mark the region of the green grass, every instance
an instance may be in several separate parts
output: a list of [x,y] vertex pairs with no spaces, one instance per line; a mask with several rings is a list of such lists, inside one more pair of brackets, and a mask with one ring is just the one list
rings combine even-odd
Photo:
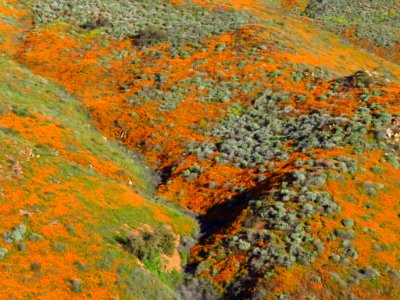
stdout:
[[[38,138],[27,139],[11,128],[0,126],[0,144],[8,146],[0,147],[0,163],[7,171],[12,169],[8,164],[8,156],[12,155],[21,162],[24,169],[23,177],[20,181],[10,180],[9,185],[27,195],[36,194],[41,201],[27,208],[50,214],[54,204],[65,195],[76,200],[81,210],[71,214],[61,215],[58,220],[70,233],[69,238],[52,238],[49,244],[64,243],[67,250],[74,249],[84,253],[85,257],[89,258],[94,254],[85,252],[86,245],[91,243],[90,238],[94,233],[103,239],[95,242],[104,252],[104,257],[95,265],[87,266],[91,273],[106,267],[116,271],[123,269],[127,269],[118,275],[121,286],[113,288],[125,290],[127,298],[139,298],[144,295],[149,299],[156,299],[161,295],[166,299],[173,299],[173,284],[180,280],[182,274],[166,274],[160,271],[158,264],[147,263],[144,267],[149,271],[141,271],[133,256],[122,249],[115,240],[116,232],[126,225],[130,228],[139,228],[146,224],[152,227],[162,226],[163,222],[155,216],[155,211],[161,212],[170,219],[172,230],[178,234],[189,236],[196,227],[193,220],[175,208],[152,200],[150,196],[154,188],[151,182],[151,175],[143,162],[139,162],[121,146],[107,140],[93,128],[88,117],[78,101],[58,86],[38,76],[32,74],[6,58],[0,58],[0,119],[8,114],[14,114],[20,118],[44,117],[49,124],[54,124],[63,129],[64,135],[62,143],[68,146],[67,151],[78,154],[83,151],[102,161],[110,161],[131,178],[137,178],[140,184],[131,187],[145,198],[144,203],[136,206],[118,203],[122,192],[121,184],[128,188],[128,183],[107,176],[67,158],[48,145],[43,143]],[[23,161],[19,154],[22,149],[32,149],[41,158],[31,161]],[[53,180],[58,180],[63,183],[77,182],[79,186],[71,185],[61,186],[54,192],[46,192],[46,186]],[[41,222],[48,222],[44,220],[28,220],[26,222],[30,231],[40,233]],[[42,169],[56,170],[47,178],[38,179]],[[104,200],[97,202],[95,197],[88,197],[92,193],[101,193]],[[84,221],[84,231],[75,232],[75,227]],[[158,287],[158,291],[153,293],[147,284]],[[76,209],[73,200],[66,209]],[[138,272],[142,281],[133,275]],[[67,144],[72,139],[75,144]],[[12,214],[18,214],[17,208]],[[35,128],[27,128],[34,132]],[[0,196],[0,204],[4,201]],[[86,220],[87,215],[93,217]],[[28,250],[24,255],[30,255]],[[61,251],[60,258],[64,255]]]
[[[104,140],[101,134],[94,130],[88,117],[81,107],[79,102],[60,87],[38,76],[33,75],[11,62],[3,58],[0,58],[0,75],[2,79],[0,87],[0,99],[2,103],[15,107],[16,114],[21,115],[28,115],[30,111],[43,115],[49,118],[54,118],[54,122],[60,126],[70,129],[74,138],[79,140],[79,144],[95,156],[105,160],[112,160],[115,164],[132,176],[140,179],[143,185],[136,188],[145,194],[151,192],[152,187],[150,173],[144,167],[143,163],[133,160],[125,149],[115,143]],[[24,91],[25,89],[29,89],[29,96]],[[7,70],[15,70],[12,72],[7,72]]]

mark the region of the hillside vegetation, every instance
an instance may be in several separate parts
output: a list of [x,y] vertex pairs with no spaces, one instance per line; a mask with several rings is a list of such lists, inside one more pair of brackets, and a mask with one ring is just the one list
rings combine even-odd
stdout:
[[399,63],[400,37],[400,5],[398,1],[392,0],[385,1],[379,0],[357,1],[335,1],[306,0],[304,1],[285,1],[284,7],[289,10],[317,20],[328,30],[340,34],[360,46],[364,47],[381,55],[388,59]]
[[[118,245],[119,237],[130,236],[134,231],[167,226],[167,233],[172,231],[183,236],[190,236],[194,228],[193,221],[175,209],[149,200],[152,192],[151,173],[138,160],[136,155],[109,141],[96,132],[77,101],[60,88],[43,78],[32,74],[7,59],[0,58],[0,144],[0,209],[2,213],[1,231],[2,235],[0,253],[2,267],[0,284],[2,295],[10,299],[50,299],[101,298],[119,295],[128,297],[173,299],[175,293],[172,287],[180,280],[178,272],[174,271],[174,277],[163,275],[161,262],[157,262],[162,252],[150,243],[146,247],[153,247],[153,253],[143,264]],[[168,246],[168,254],[173,254],[176,248],[174,244]],[[148,290],[148,284],[159,285],[159,290]]]
[[[70,297],[136,299],[394,299],[400,298],[400,207],[397,200],[400,187],[400,124],[399,7],[397,1],[203,1],[155,0],[27,1],[6,0],[0,4],[1,72],[3,80],[0,84],[1,137],[5,144],[0,173],[0,193],[6,217],[3,223],[4,247],[0,251],[5,270],[1,284],[7,295],[23,298]],[[182,213],[182,209],[194,211],[201,230],[195,242],[191,237],[196,227],[193,220]]]

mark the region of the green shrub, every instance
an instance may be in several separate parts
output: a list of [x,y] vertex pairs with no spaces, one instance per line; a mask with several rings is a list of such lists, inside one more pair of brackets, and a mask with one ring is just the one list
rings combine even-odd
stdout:
[[359,273],[360,278],[366,280],[375,279],[381,276],[379,272],[374,268],[372,266],[368,266],[368,267],[358,270],[358,275]]
[[[259,97],[253,101],[253,105],[239,114],[228,114],[219,125],[210,130],[207,134],[216,138],[216,142],[188,143],[187,153],[197,154],[199,159],[211,157],[215,151],[219,153],[215,160],[219,163],[231,163],[240,167],[251,167],[262,164],[266,164],[272,161],[285,161],[290,153],[299,151],[306,152],[314,148],[330,149],[352,145],[356,153],[386,147],[377,140],[366,139],[368,133],[387,128],[392,121],[392,115],[383,111],[373,103],[368,103],[356,110],[353,119],[331,115],[317,111],[305,115],[288,114],[294,110],[291,106],[282,107],[286,100],[293,95],[286,93],[277,93],[267,90]],[[353,173],[355,165],[347,166],[344,162],[341,171]],[[323,184],[325,179],[319,178],[309,179],[316,181],[310,184]],[[185,178],[190,178],[191,172],[187,171],[183,174]],[[292,148],[284,147],[285,143],[290,143]]]
[[128,251],[136,256],[141,260],[153,261],[161,254],[172,255],[173,251],[175,250],[176,238],[172,232],[168,230],[163,227],[154,228],[154,232],[150,232],[144,231],[138,234],[133,234],[125,238],[117,237],[117,241],[123,244],[127,251]]
[[9,232],[3,233],[3,236],[5,243],[9,244],[13,243],[17,243],[23,241],[26,230],[27,230],[25,225],[21,224],[19,225],[18,225],[10,231]]
[[73,279],[71,280],[70,281],[70,287],[73,292],[78,293],[82,293],[83,289],[81,281],[77,279]]
[[41,264],[38,262],[34,262],[32,263],[31,263],[30,267],[31,271],[33,271],[37,272],[41,270]]
[[52,246],[53,250],[56,252],[65,252],[67,249],[65,244],[61,242],[56,242],[58,243],[54,243]]
[[191,181],[192,180],[197,179],[204,170],[205,169],[201,167],[197,164],[194,164],[189,168],[185,170],[182,174],[182,175],[187,181]]
[[87,1],[75,0],[45,0],[33,2],[32,9],[35,14],[36,23],[47,24],[57,20],[61,20],[74,23],[85,29],[101,28],[113,36],[120,37],[130,36],[139,47],[146,47],[162,43],[168,43],[173,51],[187,44],[193,45],[203,41],[206,36],[220,35],[228,31],[233,31],[250,21],[248,14],[240,11],[223,9],[213,10],[188,2],[181,5],[175,5],[168,1],[160,0],[121,0],[117,1],[107,0],[91,0]]
[[8,249],[3,247],[1,248],[0,249],[0,260],[4,258],[8,252]]
[[342,223],[345,227],[353,227],[354,225],[354,221],[351,219],[344,219],[343,218]]
[[327,0],[323,1],[317,0],[311,0],[305,12],[307,16],[323,21],[324,25],[329,29],[336,32],[342,32],[351,27],[355,27],[355,37],[368,40],[378,46],[385,47],[390,47],[400,42],[400,9],[396,0],[370,0],[366,3],[361,0],[355,0],[351,1],[343,0]]

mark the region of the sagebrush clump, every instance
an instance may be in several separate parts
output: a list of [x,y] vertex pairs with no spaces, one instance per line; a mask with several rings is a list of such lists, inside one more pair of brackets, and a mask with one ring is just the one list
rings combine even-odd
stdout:
[[141,260],[146,260],[151,261],[155,259],[162,254],[171,255],[175,249],[176,239],[175,235],[170,231],[163,227],[159,227],[153,231],[155,232],[143,231],[138,234],[132,234],[125,238],[119,237],[118,236],[117,240],[124,245],[125,249],[136,256]]
[[212,11],[201,6],[188,2],[181,5],[175,5],[168,1],[160,0],[123,0],[119,1],[103,0],[92,0],[83,2],[79,0],[58,0],[33,1],[32,7],[35,14],[37,23],[45,24],[60,20],[74,23],[85,29],[102,28],[111,35],[118,37],[131,37],[140,48],[167,42],[171,49],[177,49],[186,44],[195,45],[202,42],[206,36],[219,35],[236,29],[249,22],[250,18],[247,14],[239,11],[222,9]]
[[292,152],[306,152],[314,148],[329,149],[350,145],[355,147],[356,152],[381,148],[388,149],[384,144],[365,138],[368,134],[386,129],[391,124],[393,116],[381,107],[372,102],[359,107],[352,118],[330,115],[317,110],[308,114],[297,114],[293,107],[284,105],[284,100],[291,96],[266,90],[263,95],[253,101],[253,105],[240,115],[230,114],[216,127],[209,132],[210,136],[217,138],[217,142],[188,143],[187,151],[200,157],[208,157],[216,151],[220,154],[214,159],[219,163],[231,163],[241,167],[253,167],[260,164],[266,164],[272,161],[285,161]]
[[355,27],[355,36],[359,38],[368,40],[381,47],[390,47],[400,43],[400,9],[398,5],[398,1],[392,0],[370,0],[366,1],[328,0],[324,1],[316,0],[312,0],[304,13],[308,16],[317,19],[322,20],[328,29],[338,32],[343,32],[350,27]]

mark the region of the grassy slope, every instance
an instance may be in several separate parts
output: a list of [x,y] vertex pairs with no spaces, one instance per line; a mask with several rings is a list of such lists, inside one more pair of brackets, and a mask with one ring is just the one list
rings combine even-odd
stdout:
[[[132,230],[146,225],[171,224],[175,232],[181,235],[189,235],[193,229],[192,221],[177,211],[148,200],[151,187],[150,174],[144,167],[136,163],[134,157],[117,145],[108,141],[93,129],[77,101],[60,88],[44,79],[34,75],[7,59],[0,58],[0,142],[2,146],[0,152],[0,209],[2,213],[1,232],[7,232],[20,223],[29,229],[25,236],[26,251],[17,251],[18,246],[0,243],[10,250],[2,262],[4,269],[1,273],[1,292],[8,297],[67,299],[75,297],[68,280],[79,279],[83,286],[82,297],[88,298],[116,296],[131,288],[132,294],[140,295],[141,284],[152,282],[160,286],[160,294],[172,295],[171,290],[162,284],[152,274],[144,275],[143,282],[124,281],[135,268],[140,268],[133,257],[125,253],[113,239],[119,232]],[[41,264],[41,270],[31,271],[31,264],[36,262]],[[39,241],[31,241],[31,233],[41,234]]]
[[[319,23],[327,28],[327,29],[340,34],[353,43],[379,55],[398,64],[400,59],[399,54],[400,45],[398,37],[398,21],[395,20],[399,15],[399,7],[398,3],[391,1],[386,2],[382,1],[369,1],[361,17],[357,11],[364,5],[364,1],[354,1],[346,7],[341,2],[335,2],[324,4],[318,4],[320,7],[325,5],[325,11],[321,10],[324,16],[316,17]],[[301,0],[282,0],[282,6],[285,10],[300,14],[306,11],[311,12],[307,8],[311,2],[314,6],[319,1]],[[369,31],[369,34],[357,34],[358,30],[365,24]],[[373,31],[377,31],[382,30],[379,34],[372,34]],[[386,46],[384,40],[392,40]],[[380,37],[381,41],[377,41]]]
[[[160,187],[160,193],[170,200],[205,214],[208,220],[217,224],[222,218],[226,225],[194,248],[191,260],[194,265],[200,263],[197,273],[212,279],[221,290],[243,277],[252,280],[248,285],[251,293],[260,288],[254,284],[260,280],[272,298],[278,295],[299,300],[311,295],[319,299],[332,299],[353,295],[363,298],[376,299],[397,297],[399,293],[395,283],[398,266],[399,240],[397,193],[399,172],[383,160],[383,151],[372,151],[355,156],[351,148],[341,148],[330,151],[315,149],[313,158],[332,159],[338,156],[350,157],[358,161],[361,170],[355,174],[343,174],[343,180],[329,179],[323,188],[333,196],[341,211],[329,217],[320,217],[310,220],[313,235],[322,239],[325,244],[325,252],[310,265],[295,265],[292,269],[276,268],[264,278],[249,274],[247,261],[250,250],[226,255],[224,241],[245,227],[249,217],[247,206],[241,204],[235,212],[223,205],[240,194],[235,188],[242,187],[264,193],[281,185],[285,174],[295,169],[294,162],[298,159],[311,159],[302,153],[296,153],[286,162],[276,163],[276,171],[268,170],[264,172],[268,185],[258,183],[258,168],[240,168],[229,165],[216,164],[210,159],[199,162],[195,155],[182,156],[187,140],[208,140],[200,131],[211,128],[225,113],[230,103],[198,102],[207,92],[195,83],[181,80],[204,76],[202,80],[218,79],[216,85],[222,82],[247,83],[262,83],[249,91],[239,93],[232,101],[248,106],[259,92],[269,88],[282,92],[308,95],[302,103],[291,97],[284,105],[291,105],[299,112],[307,113],[316,109],[335,115],[352,116],[361,103],[359,96],[367,90],[356,86],[331,97],[321,97],[330,91],[330,83],[322,81],[315,85],[315,90],[309,91],[306,86],[313,81],[306,78],[294,82],[291,74],[305,68],[323,67],[333,74],[331,78],[349,75],[360,69],[377,70],[395,81],[399,79],[400,67],[361,49],[330,33],[324,31],[309,20],[286,15],[263,1],[193,1],[211,7],[227,5],[237,9],[251,11],[263,20],[261,25],[249,25],[236,32],[217,37],[210,38],[203,51],[195,51],[186,57],[170,58],[164,46],[151,48],[160,52],[165,56],[153,57],[149,51],[140,51],[129,41],[110,40],[104,44],[105,36],[98,31],[80,34],[73,33],[69,24],[57,23],[27,32],[23,43],[10,43],[2,48],[18,54],[18,59],[36,73],[52,79],[77,95],[89,110],[97,127],[108,137],[120,139],[130,148],[143,152],[152,166],[160,169],[174,167],[168,183]],[[145,86],[165,91],[173,85],[186,89],[187,97],[169,112],[158,111],[161,100],[155,99],[145,102],[134,94]],[[343,218],[353,218],[356,239],[352,242],[358,251],[358,258],[350,260],[348,265],[341,265],[332,261],[332,255],[344,252],[340,239],[334,238],[333,231],[344,228],[341,222]],[[398,103],[399,87],[395,82],[384,88],[385,93],[368,101],[381,104],[394,115],[399,113]],[[354,284],[358,271],[369,266],[379,271],[380,276]],[[199,177],[188,182],[182,173],[196,162],[206,169]],[[365,189],[365,182],[385,185],[374,195]],[[159,88],[155,78],[157,73],[166,73],[168,78]],[[278,70],[282,75],[272,79],[267,74]],[[216,182],[216,188],[208,189],[210,182]],[[237,62],[245,62],[244,67],[239,67]],[[226,45],[220,50],[216,50],[220,44]],[[9,124],[21,124],[12,119]]]

